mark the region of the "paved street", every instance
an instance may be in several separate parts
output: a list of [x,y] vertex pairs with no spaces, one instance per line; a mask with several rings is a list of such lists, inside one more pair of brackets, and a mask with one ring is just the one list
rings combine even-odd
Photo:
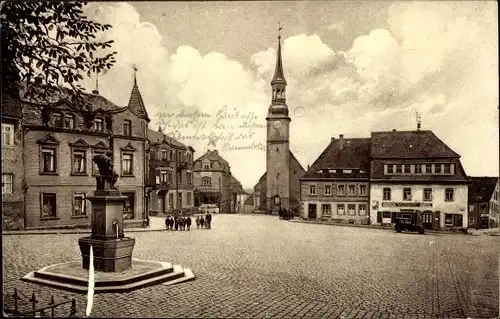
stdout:
[[[131,234],[136,240],[134,258],[168,261],[192,269],[198,279],[194,281],[174,286],[155,286],[124,294],[101,294],[95,296],[92,316],[115,317],[313,317],[375,318],[446,317],[456,318],[465,316],[490,318],[498,315],[498,237],[431,234],[401,234],[386,230],[291,223],[267,215],[214,215],[212,230],[192,230],[188,232],[144,232]],[[15,286],[28,297],[34,289],[47,303],[52,293],[57,301],[65,296],[77,298],[78,314],[84,316],[86,303],[84,296],[22,282],[18,279],[29,272],[50,264],[81,259],[77,239],[85,235],[62,234],[46,235],[4,236],[3,241],[4,273],[4,294],[11,294]]]

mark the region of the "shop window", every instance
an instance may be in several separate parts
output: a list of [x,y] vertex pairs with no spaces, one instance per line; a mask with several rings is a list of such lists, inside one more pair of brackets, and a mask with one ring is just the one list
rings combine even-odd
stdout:
[[453,214],[445,214],[445,216],[444,225],[448,226],[452,226],[453,224]]
[[135,193],[131,192],[122,192],[122,195],[127,197],[127,199],[125,202],[123,209],[123,219],[125,220],[129,220],[134,219],[135,198]]

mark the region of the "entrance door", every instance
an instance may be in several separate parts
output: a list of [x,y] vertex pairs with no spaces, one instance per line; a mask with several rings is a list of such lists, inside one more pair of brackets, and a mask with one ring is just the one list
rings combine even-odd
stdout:
[[428,229],[432,229],[433,227],[433,214],[431,213],[425,213],[423,214],[422,215],[422,221],[424,228]]
[[165,196],[163,193],[162,196],[160,198],[160,205],[161,213],[164,214],[166,213],[166,205]]
[[308,207],[308,218],[311,219],[316,219],[317,217],[317,205],[315,204],[309,204]]

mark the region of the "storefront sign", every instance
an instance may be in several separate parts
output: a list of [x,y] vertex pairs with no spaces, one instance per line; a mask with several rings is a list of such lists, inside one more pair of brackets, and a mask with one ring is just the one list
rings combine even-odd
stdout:
[[412,202],[382,202],[382,207],[432,207],[432,203]]

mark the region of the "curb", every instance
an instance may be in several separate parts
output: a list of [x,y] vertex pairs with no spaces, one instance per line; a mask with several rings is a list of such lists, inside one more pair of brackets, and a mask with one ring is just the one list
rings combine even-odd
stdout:
[[[307,221],[299,220],[289,220],[289,222],[295,223],[299,223],[317,225],[339,226],[344,227],[359,228],[363,228],[376,229],[389,231],[389,230],[393,231],[394,229],[391,227],[386,227],[374,226],[364,225],[342,224],[338,224],[322,222]],[[440,234],[462,235],[470,235],[466,233],[454,232],[453,232],[434,230],[425,230],[425,233]]]
[[[50,230],[42,231],[44,230],[36,231],[32,231],[28,230],[26,231],[2,231],[2,235],[41,235],[64,234],[90,234],[92,230],[63,230],[59,231],[55,230]],[[149,232],[162,231],[165,229],[128,229],[127,231],[126,227],[124,231],[125,233],[134,232]]]

